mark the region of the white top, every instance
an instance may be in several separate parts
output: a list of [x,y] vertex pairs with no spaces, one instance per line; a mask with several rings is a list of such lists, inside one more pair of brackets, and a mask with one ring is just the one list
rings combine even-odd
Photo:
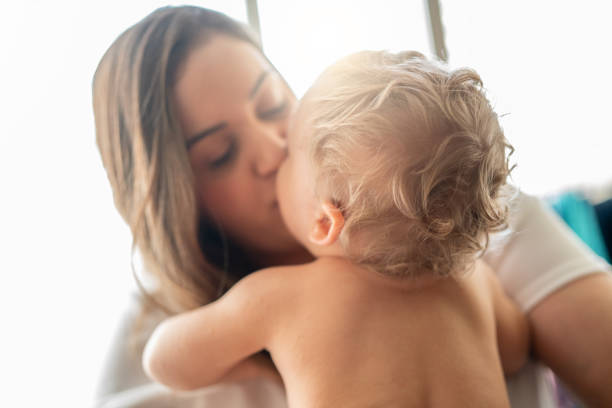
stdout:
[[505,290],[519,305],[526,312],[530,311],[536,304],[547,296],[568,283],[578,278],[594,272],[610,270],[610,265],[587,247],[556,214],[540,199],[519,192],[512,206],[510,216],[510,231],[505,231],[492,237],[489,248],[484,258],[497,273]]
[[[511,210],[509,230],[492,237],[489,249],[484,258],[497,272],[505,290],[527,312],[548,295],[568,283],[580,277],[600,271],[610,271],[610,265],[590,251],[556,215],[539,199],[520,193],[515,199]],[[96,406],[105,408],[128,407],[145,407],[150,408],[172,406],[178,408],[287,408],[283,390],[277,385],[264,379],[232,384],[222,384],[194,392],[173,392],[148,380],[142,371],[140,355],[131,351],[127,340],[130,326],[138,311],[139,303],[137,298],[125,315],[107,359],[107,366],[102,374]],[[550,379],[551,371],[536,362],[531,362],[507,382],[512,407],[556,407],[554,393]],[[139,341],[143,343],[163,315],[151,316],[146,325],[149,329]]]

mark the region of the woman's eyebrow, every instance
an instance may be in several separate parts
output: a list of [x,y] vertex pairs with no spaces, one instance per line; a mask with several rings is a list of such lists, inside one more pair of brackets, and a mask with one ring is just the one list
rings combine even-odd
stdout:
[[256,81],[249,94],[249,99],[252,99],[255,95],[259,89],[270,72],[270,70],[264,70],[266,71],[262,72]]
[[[204,130],[198,133],[187,141],[186,145],[188,151],[193,145],[207,136],[218,131],[223,129],[227,126],[227,122],[222,122],[218,124]],[[249,93],[249,99],[252,99],[256,94],[270,72],[270,70],[265,70],[260,74],[250,92]]]
[[200,132],[191,138],[186,142],[186,147],[188,151],[193,145],[207,136],[213,133],[223,129],[227,126],[227,122],[221,122],[221,123],[206,129]]

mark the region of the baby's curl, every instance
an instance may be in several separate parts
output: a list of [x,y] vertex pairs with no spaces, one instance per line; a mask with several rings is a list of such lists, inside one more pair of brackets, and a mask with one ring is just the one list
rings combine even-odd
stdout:
[[497,117],[485,95],[480,77],[471,69],[450,70],[416,52],[397,53],[365,51],[348,56],[326,70],[303,99],[311,106],[313,133],[309,151],[315,170],[319,196],[331,198],[343,211],[346,222],[339,240],[350,260],[384,274],[401,277],[431,274],[441,277],[463,273],[487,246],[489,233],[505,228],[507,219],[506,180],[511,171],[508,158],[513,149],[504,136]]

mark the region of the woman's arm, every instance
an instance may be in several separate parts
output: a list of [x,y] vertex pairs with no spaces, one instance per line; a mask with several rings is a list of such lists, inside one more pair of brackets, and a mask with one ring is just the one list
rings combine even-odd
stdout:
[[158,326],[146,346],[143,357],[143,365],[146,373],[155,380],[174,389],[187,390],[199,388],[225,380],[235,380],[251,376],[264,366],[261,358],[252,356],[264,348],[271,332],[274,322],[274,316],[280,312],[272,308],[274,292],[265,288],[269,283],[266,274],[256,273],[245,278],[238,283],[225,295],[217,301],[192,311],[181,314],[168,319]]
[[612,372],[612,285],[609,272],[610,266],[594,255],[541,200],[521,193],[511,209],[511,234],[498,240],[494,238],[485,258],[497,274],[504,289],[527,314],[535,354],[547,365],[581,398],[594,406],[612,406],[612,392],[609,382]]
[[557,374],[588,406],[599,407],[612,407],[612,275],[600,272],[572,282],[538,303],[529,314],[529,319],[535,354]]

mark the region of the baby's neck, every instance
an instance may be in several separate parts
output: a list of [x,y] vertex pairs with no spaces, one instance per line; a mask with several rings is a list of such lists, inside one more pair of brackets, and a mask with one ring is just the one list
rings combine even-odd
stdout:
[[361,279],[367,280],[374,285],[395,289],[411,291],[412,290],[420,290],[432,287],[443,282],[447,282],[450,278],[441,278],[426,274],[414,276],[400,277],[396,277],[380,273],[366,267],[357,264],[342,256],[320,256],[312,264],[324,265],[329,269],[340,268],[349,270]]

